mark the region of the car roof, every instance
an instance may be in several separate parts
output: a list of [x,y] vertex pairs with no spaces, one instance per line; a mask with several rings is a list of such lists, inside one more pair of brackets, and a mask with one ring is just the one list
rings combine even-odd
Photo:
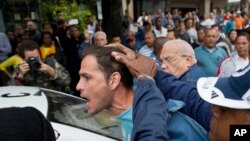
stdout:
[[7,86],[3,87],[0,87],[0,108],[15,107],[25,107],[30,106],[35,108],[42,112],[45,115],[43,116],[47,116],[48,110],[48,102],[46,96],[43,94],[41,94],[41,90],[39,88],[35,87],[17,86]]

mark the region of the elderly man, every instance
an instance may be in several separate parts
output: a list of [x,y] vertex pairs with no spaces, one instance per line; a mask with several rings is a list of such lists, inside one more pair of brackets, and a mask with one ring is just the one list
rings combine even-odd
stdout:
[[198,66],[196,64],[196,60],[194,51],[190,44],[189,44],[183,40],[178,39],[176,40],[171,40],[165,43],[161,51],[160,58],[161,66],[164,71],[170,73],[180,80],[185,81],[190,84],[196,87],[196,83],[199,78],[202,77],[206,76],[204,71]]
[[[172,97],[178,99],[182,99],[186,104],[184,111],[189,112],[193,114],[200,111],[197,118],[207,123],[210,123],[210,131],[209,136],[211,141],[228,141],[230,137],[230,125],[236,124],[243,125],[249,125],[250,121],[249,117],[250,113],[249,95],[250,95],[250,75],[250,64],[244,69],[228,78],[222,78],[212,77],[199,79],[197,86],[198,90],[184,83],[172,78],[171,75],[162,73],[159,69],[155,69],[155,64],[149,65],[149,58],[142,56],[133,56],[132,51],[128,51],[124,54],[113,52],[112,55],[116,60],[126,65],[132,74],[136,76],[143,74],[147,80],[152,80],[153,78],[158,86],[164,94],[165,98]],[[159,126],[166,121],[162,117],[160,121],[154,122],[151,119],[158,116],[158,111],[144,113],[144,117],[139,111],[134,111],[133,114],[134,123],[134,129],[132,135],[132,140],[149,140],[153,137],[162,136],[153,134],[154,130],[144,126],[149,124],[153,126]],[[135,95],[133,108],[136,109],[141,108],[145,110],[145,102],[150,103],[160,102],[160,100],[155,101],[154,98],[149,99],[147,95]],[[210,104],[212,104],[212,117],[210,122]],[[158,109],[162,107],[151,106],[146,108],[154,109]],[[143,61],[145,65],[139,63]]]
[[108,42],[106,33],[102,31],[99,31],[95,33],[94,36],[94,46],[97,47],[104,47]]

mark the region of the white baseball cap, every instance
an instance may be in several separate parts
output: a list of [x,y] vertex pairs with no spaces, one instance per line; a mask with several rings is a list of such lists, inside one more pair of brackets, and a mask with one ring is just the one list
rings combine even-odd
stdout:
[[198,92],[201,98],[210,103],[215,105],[236,109],[250,109],[250,65],[249,65],[245,68],[237,72],[231,76],[229,77],[214,77],[200,78],[197,83],[197,86]]

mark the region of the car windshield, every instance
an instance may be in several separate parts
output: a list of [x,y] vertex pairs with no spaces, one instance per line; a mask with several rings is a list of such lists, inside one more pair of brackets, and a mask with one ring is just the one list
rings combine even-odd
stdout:
[[117,120],[116,116],[112,115],[109,111],[105,110],[95,115],[90,115],[87,113],[87,109],[85,108],[86,102],[85,100],[77,97],[54,91],[45,89],[42,89],[42,92],[47,96],[48,100],[49,107],[47,116],[50,121],[54,122],[61,123],[86,130],[99,134],[118,140],[122,140],[122,134],[120,126],[120,122]]

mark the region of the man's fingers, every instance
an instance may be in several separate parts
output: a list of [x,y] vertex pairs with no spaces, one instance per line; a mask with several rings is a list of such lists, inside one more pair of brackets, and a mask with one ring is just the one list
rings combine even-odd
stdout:
[[136,55],[134,51],[127,47],[121,44],[117,43],[112,43],[104,46],[107,47],[115,47],[120,49],[124,52],[127,57],[128,60],[135,60],[136,59]]
[[126,65],[127,65],[128,61],[127,57],[125,56],[127,55],[121,54],[123,53],[113,51],[111,54],[111,56],[115,58],[117,61]]

